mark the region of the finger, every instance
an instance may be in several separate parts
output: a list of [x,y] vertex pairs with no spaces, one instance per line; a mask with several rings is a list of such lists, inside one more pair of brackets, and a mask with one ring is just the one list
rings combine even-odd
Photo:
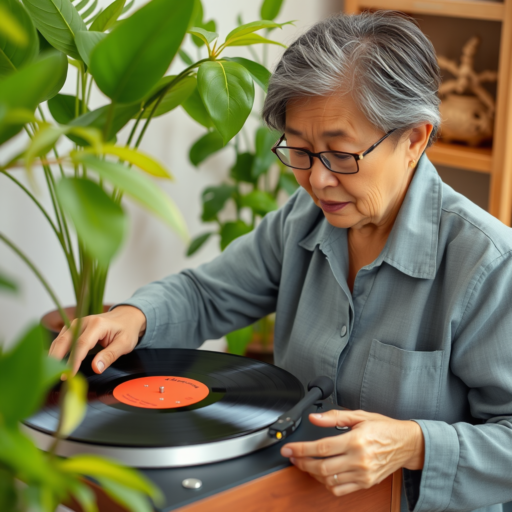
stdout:
[[347,452],[352,432],[348,432],[348,433],[320,439],[320,440],[309,442],[289,443],[283,446],[281,450],[281,454],[286,457],[329,457]]
[[290,462],[300,469],[312,475],[316,475],[324,478],[331,477],[335,474],[346,470],[346,466],[347,456],[340,456],[323,459],[317,459],[309,457],[293,458],[295,457],[290,458]]
[[69,360],[73,362],[72,370],[72,374],[75,375],[79,369],[82,362],[85,358],[90,350],[95,346],[98,340],[102,339],[108,334],[104,324],[99,317],[92,316],[83,318],[81,333],[77,340],[75,348],[71,354]]
[[[71,346],[72,338],[72,329],[67,329],[65,325],[61,330],[59,334],[52,343],[49,350],[49,355],[56,359],[61,360],[69,351]],[[73,326],[73,322],[71,325]]]
[[137,343],[130,340],[125,336],[121,336],[115,339],[103,350],[98,353],[94,358],[92,364],[93,370],[97,373],[102,373],[106,369],[121,356],[132,351],[136,344]]
[[366,420],[374,419],[375,414],[360,410],[353,411],[337,410],[333,409],[324,413],[314,413],[309,415],[310,422],[321,427],[351,427]]
[[339,497],[342,496],[355,492],[364,488],[360,485],[356,483],[348,483],[346,484],[345,484],[333,487],[327,487],[329,491],[333,493],[334,495]]

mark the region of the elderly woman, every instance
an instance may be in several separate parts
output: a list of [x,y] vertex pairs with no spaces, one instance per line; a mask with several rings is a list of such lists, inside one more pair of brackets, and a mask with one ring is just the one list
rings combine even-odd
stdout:
[[[205,339],[219,337],[275,311],[275,362],[306,383],[317,375],[329,375],[336,383],[333,401],[348,410],[310,416],[318,426],[351,426],[350,433],[313,442],[284,444],[282,454],[340,496],[377,483],[399,468],[404,468],[403,511],[502,511],[502,503],[512,499],[512,231],[442,182],[424,152],[434,140],[440,122],[437,92],[440,79],[433,45],[409,19],[387,12],[354,16],[338,15],[317,24],[287,48],[271,80],[263,112],[266,122],[283,133],[273,150],[284,164],[291,167],[301,187],[280,210],[266,216],[255,231],[233,242],[221,256],[202,266],[147,285],[109,313],[85,319],[77,355],[79,362],[98,341],[106,348],[93,359],[94,371],[101,372],[118,357],[136,347],[198,347]],[[61,358],[69,347],[70,333],[62,333],[52,345],[52,353]]]

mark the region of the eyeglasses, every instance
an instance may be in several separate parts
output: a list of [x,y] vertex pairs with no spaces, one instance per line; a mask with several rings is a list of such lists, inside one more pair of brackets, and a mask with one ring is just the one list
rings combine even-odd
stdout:
[[351,153],[335,151],[324,151],[315,153],[303,148],[280,146],[281,142],[286,138],[284,133],[271,149],[283,164],[294,169],[307,170],[312,167],[314,157],[319,158],[327,169],[335,173],[344,174],[354,174],[359,172],[359,167],[358,162],[372,151],[391,134],[397,129],[392,129],[374,144],[364,152],[358,153]]

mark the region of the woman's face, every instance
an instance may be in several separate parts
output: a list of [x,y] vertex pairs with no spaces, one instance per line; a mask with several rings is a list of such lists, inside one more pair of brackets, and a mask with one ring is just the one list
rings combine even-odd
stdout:
[[[349,175],[337,174],[328,170],[318,158],[314,158],[312,169],[306,170],[292,169],[299,184],[308,191],[316,205],[320,207],[329,223],[340,228],[362,228],[369,225],[380,227],[392,226],[415,170],[411,160],[417,162],[427,143],[432,127],[426,124],[403,136],[396,146],[388,137],[359,163],[359,173]],[[328,151],[340,151],[352,153],[361,153],[378,141],[385,134],[373,126],[356,106],[349,94],[325,97],[300,98],[288,102],[286,113],[285,145],[307,149],[313,152]]]

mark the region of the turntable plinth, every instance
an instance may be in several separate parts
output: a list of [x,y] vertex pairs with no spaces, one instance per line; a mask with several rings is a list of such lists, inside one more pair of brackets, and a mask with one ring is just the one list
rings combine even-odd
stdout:
[[401,470],[390,476],[379,484],[369,489],[360,491],[341,497],[336,497],[315,479],[294,467],[289,467],[258,479],[176,510],[176,512],[224,512],[228,510],[244,510],[244,512],[281,512],[287,510],[298,512],[320,511],[325,512],[384,512],[400,512],[400,502]]

